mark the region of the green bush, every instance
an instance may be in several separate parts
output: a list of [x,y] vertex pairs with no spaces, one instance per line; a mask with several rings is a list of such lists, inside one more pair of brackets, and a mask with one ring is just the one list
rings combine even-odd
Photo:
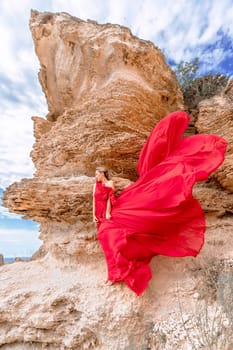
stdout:
[[192,62],[187,62],[181,61],[177,66],[175,70],[178,80],[180,84],[184,99],[186,110],[189,112],[197,108],[198,105],[202,100],[210,98],[221,93],[223,89],[227,86],[229,78],[225,75],[220,73],[212,74],[208,74],[201,76],[197,75],[199,68],[199,59],[195,58]]

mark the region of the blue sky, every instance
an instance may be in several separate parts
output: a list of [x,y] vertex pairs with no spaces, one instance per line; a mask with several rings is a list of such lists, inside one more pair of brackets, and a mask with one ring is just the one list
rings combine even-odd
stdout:
[[[9,214],[6,208],[1,206],[1,198],[0,200],[0,254],[4,254],[4,257],[14,257],[23,256],[25,257],[30,256],[38,249],[41,244],[41,242],[38,237],[39,224],[34,222],[30,220],[22,220],[20,216],[15,214]],[[0,189],[0,198],[2,194],[3,189]]]
[[[31,119],[32,114],[45,117],[47,110],[46,102],[37,78],[39,67],[38,59],[35,55],[31,35],[28,24],[30,15],[30,9],[35,9],[40,11],[67,12],[82,19],[93,19],[100,23],[116,23],[129,27],[133,34],[143,39],[150,40],[163,51],[169,64],[173,65],[178,64],[181,60],[190,61],[196,57],[200,57],[200,74],[220,72],[233,77],[233,0],[133,0],[9,0],[0,0],[0,32],[1,44],[0,69],[0,197],[2,192],[8,185],[25,177],[33,177],[34,167],[29,155],[33,142],[33,127]],[[39,246],[37,223],[23,220],[17,215],[8,213],[7,209],[2,207],[0,202],[0,252],[7,256],[14,256],[31,255]]]

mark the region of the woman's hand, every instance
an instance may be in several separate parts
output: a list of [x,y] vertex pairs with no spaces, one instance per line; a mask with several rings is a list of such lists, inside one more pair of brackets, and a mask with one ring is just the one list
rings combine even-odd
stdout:
[[111,214],[110,213],[106,213],[106,218],[107,220],[111,219]]
[[98,222],[98,220],[96,216],[94,214],[93,218],[93,222],[97,224]]

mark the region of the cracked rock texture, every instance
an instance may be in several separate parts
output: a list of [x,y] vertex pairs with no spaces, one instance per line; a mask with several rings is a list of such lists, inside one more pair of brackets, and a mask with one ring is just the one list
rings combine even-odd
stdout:
[[[191,330],[193,323],[191,308],[199,297],[204,300],[206,294],[204,289],[208,281],[203,276],[208,269],[223,261],[230,269],[233,257],[232,214],[232,192],[231,151],[233,147],[231,127],[233,87],[231,83],[221,96],[202,102],[197,123],[199,132],[214,133],[225,137],[228,142],[228,151],[225,164],[205,183],[195,186],[194,193],[200,200],[207,215],[206,243],[198,258],[185,258],[179,259],[157,256],[152,261],[153,278],[144,294],[139,298],[121,282],[108,287],[104,282],[106,278],[106,267],[104,257],[96,237],[96,231],[91,219],[93,175],[96,165],[106,165],[112,173],[118,192],[137,178],[136,167],[139,152],[150,131],[161,118],[172,111],[183,108],[183,100],[176,77],[166,63],[162,52],[150,42],[134,37],[128,28],[109,24],[100,25],[92,21],[86,22],[65,13],[40,13],[32,10],[30,24],[36,52],[41,66],[39,79],[47,100],[49,113],[45,118],[33,115],[35,142],[31,154],[36,170],[33,179],[24,179],[8,187],[3,196],[3,203],[9,210],[39,222],[42,247],[29,262],[18,261],[11,264],[0,266],[0,348],[4,350],[38,350],[42,349],[59,350],[95,349],[100,350],[141,350],[145,349],[178,350],[191,349],[187,335],[188,330],[183,327],[179,304],[180,300],[186,313],[184,319]],[[232,327],[227,313],[222,319]]]
[[40,61],[41,67],[39,78],[48,103],[49,112],[46,120],[34,116],[35,134],[36,140],[31,155],[36,167],[36,175],[48,177],[55,176],[87,175],[92,176],[96,165],[104,162],[107,167],[123,177],[135,179],[136,175],[135,168],[139,152],[149,132],[158,120],[168,113],[183,107],[183,99],[175,75],[168,66],[161,51],[150,42],[134,37],[128,28],[110,24],[100,25],[92,21],[85,22],[65,14],[49,14],[32,12],[30,24],[36,52]]
[[202,101],[199,105],[199,109],[198,120],[196,124],[197,129],[201,133],[214,133],[225,138],[228,142],[227,153],[224,163],[221,167],[215,174],[215,176],[221,185],[230,192],[233,192],[233,125],[233,80],[231,80],[223,93],[219,96],[215,96],[210,99]]

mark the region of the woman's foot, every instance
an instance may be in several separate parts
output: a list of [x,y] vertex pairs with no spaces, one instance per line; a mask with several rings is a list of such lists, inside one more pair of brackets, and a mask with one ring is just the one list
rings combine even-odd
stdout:
[[109,280],[105,280],[105,285],[110,286],[114,284],[115,282]]

